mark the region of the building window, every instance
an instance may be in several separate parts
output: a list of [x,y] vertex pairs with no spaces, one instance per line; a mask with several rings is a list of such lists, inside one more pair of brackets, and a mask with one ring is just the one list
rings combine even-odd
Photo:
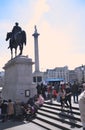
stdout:
[[42,81],[42,77],[40,76],[38,76],[37,79],[38,82],[41,82]]
[[42,81],[42,77],[40,76],[36,76],[34,77],[33,78],[33,82],[41,82]]
[[36,77],[33,77],[33,82],[36,82]]

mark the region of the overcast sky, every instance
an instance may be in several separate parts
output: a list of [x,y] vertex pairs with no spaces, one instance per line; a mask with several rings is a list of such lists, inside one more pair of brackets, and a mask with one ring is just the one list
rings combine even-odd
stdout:
[[34,39],[32,35],[34,32],[34,27],[36,24],[38,32],[40,35],[38,39],[39,47],[39,52],[40,70],[44,72],[47,68],[52,69],[56,67],[62,67],[66,65],[67,65],[69,69],[73,69],[78,66],[81,66],[83,63],[85,66],[85,0],[0,0],[0,70],[4,70],[2,69],[4,65],[4,64],[8,62],[10,59],[10,51],[11,50],[7,49],[9,45],[9,41],[5,41],[6,36],[7,32],[11,32],[12,29],[15,24],[17,21],[22,28],[22,29],[26,31],[27,39],[27,44],[28,45],[24,46],[24,50],[23,55],[28,55],[34,62]]

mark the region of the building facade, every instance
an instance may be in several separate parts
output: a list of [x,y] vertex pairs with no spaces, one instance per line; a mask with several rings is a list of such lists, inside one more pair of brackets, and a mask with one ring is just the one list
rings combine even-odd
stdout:
[[77,79],[77,75],[75,71],[76,70],[69,70],[69,82],[73,84],[74,82],[75,81],[79,81]]
[[85,82],[85,64],[84,66],[80,66],[75,68],[75,71],[78,83],[82,83]]
[[69,71],[67,66],[63,66],[65,67],[57,67],[53,69],[47,69],[45,73],[44,71],[43,78],[44,81],[46,78],[63,78],[64,80],[64,82],[69,82]]

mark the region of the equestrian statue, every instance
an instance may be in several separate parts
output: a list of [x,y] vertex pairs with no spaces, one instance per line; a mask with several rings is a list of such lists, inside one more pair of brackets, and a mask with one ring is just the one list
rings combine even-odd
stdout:
[[20,25],[16,22],[14,28],[13,26],[12,32],[8,32],[6,37],[6,41],[10,40],[9,41],[9,45],[8,50],[10,47],[11,53],[11,60],[13,57],[13,49],[15,49],[15,58],[17,55],[17,47],[19,46],[20,53],[18,54],[21,55],[22,55],[23,49],[23,45],[25,44],[26,46],[26,35],[25,31],[21,29],[22,28],[18,26]]

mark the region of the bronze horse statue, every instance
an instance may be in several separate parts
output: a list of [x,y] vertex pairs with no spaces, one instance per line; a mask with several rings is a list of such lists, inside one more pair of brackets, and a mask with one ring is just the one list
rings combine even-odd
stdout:
[[17,47],[19,46],[20,51],[19,55],[21,55],[23,51],[23,44],[27,45],[26,44],[26,35],[25,31],[20,31],[22,32],[18,32],[13,36],[12,32],[8,32],[6,37],[6,41],[10,40],[9,41],[9,47],[7,48],[10,48],[11,52],[11,60],[13,57],[13,49],[15,49],[15,58],[17,55]]

